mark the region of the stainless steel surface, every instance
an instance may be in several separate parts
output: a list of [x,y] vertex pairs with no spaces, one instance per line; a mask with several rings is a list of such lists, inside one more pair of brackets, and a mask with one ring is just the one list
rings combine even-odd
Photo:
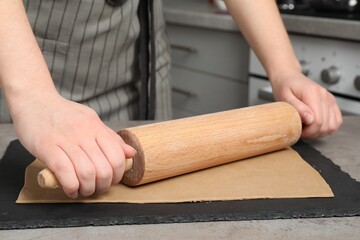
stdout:
[[270,86],[265,86],[267,87],[263,87],[259,89],[258,94],[259,99],[271,102],[275,101],[274,97],[272,93],[272,90]]
[[300,60],[299,63],[300,61],[301,69],[302,73],[306,76],[309,76],[310,72],[311,72],[309,64],[306,60]]
[[[248,91],[249,89],[248,96],[248,103],[250,106],[253,105],[262,104],[271,102],[275,101],[272,93],[272,89],[270,84],[269,81],[264,79],[251,76],[249,78],[249,86]],[[266,94],[261,93],[266,91]]]
[[[231,16],[227,14],[219,14],[214,6],[211,6],[206,0],[185,0],[181,1],[175,0],[164,0],[164,14],[167,22],[173,24],[177,24],[228,31],[239,31]],[[353,40],[360,40],[360,21],[359,21],[325,18],[286,14],[281,14],[286,28],[289,32],[293,33],[314,35],[326,37]]]
[[279,9],[286,10],[291,10],[295,9],[296,3],[296,1],[294,0],[277,0],[277,2]]
[[197,95],[196,93],[188,90],[186,90],[179,88],[175,87],[173,87],[171,88],[174,93],[177,93],[183,95],[187,97],[196,97]]
[[[15,239],[52,239],[56,240],[69,239],[84,239],[88,240],[109,239],[190,239],[270,239],[286,240],[284,239],[352,239],[357,240],[360,235],[360,217],[335,218],[299,219],[275,220],[240,221],[174,224],[132,225],[93,227],[61,228],[51,228],[20,230],[6,230],[0,231],[0,239],[12,240]],[[344,119],[344,124],[337,134],[320,140],[310,142],[313,146],[340,166],[354,178],[360,181],[360,144],[359,140],[360,130],[360,117],[346,116]],[[0,156],[11,140],[16,138],[15,134],[11,125],[0,125]],[[116,131],[130,124],[135,125],[139,123],[123,123],[113,122],[107,124]]]
[[360,91],[360,75],[358,76],[356,76],[354,80],[354,85],[356,89]]
[[[355,80],[360,74],[360,41],[358,42],[336,39],[330,39],[313,36],[290,34],[290,38],[295,52],[303,68],[302,71],[311,79],[324,87],[334,94],[343,113],[360,115],[360,91],[356,86]],[[255,90],[251,89],[257,85],[252,83],[250,79],[257,78],[269,87],[270,83],[265,80],[267,76],[265,71],[255,54],[251,51],[250,55],[249,74],[253,77],[249,79],[249,93],[248,97],[250,106],[257,103],[254,96],[261,89]],[[264,103],[259,99],[258,103]]]
[[[342,40],[327,39],[314,36],[309,36],[293,34],[290,34],[290,38],[296,55],[299,61],[306,62],[307,65],[308,77],[332,92],[350,96],[356,98],[360,99],[360,91],[354,87],[354,81],[356,76],[360,75],[360,42],[353,42]],[[260,62],[252,51],[250,54],[249,73],[264,77],[266,77],[266,73]],[[341,76],[341,78],[337,84],[327,84],[322,81],[321,76],[321,71],[329,71],[334,78]]]
[[330,67],[321,71],[321,79],[324,83],[331,84],[335,84],[339,81],[341,77],[341,73],[339,69],[335,66],[330,66]]
[[352,12],[357,11],[360,9],[359,2],[358,0],[313,0],[310,2],[310,6],[314,7],[316,9],[323,11],[341,11]]
[[198,50],[197,49],[193,47],[185,46],[177,44],[171,44],[170,46],[172,50],[178,50],[186,52],[190,54],[193,54],[198,52]]

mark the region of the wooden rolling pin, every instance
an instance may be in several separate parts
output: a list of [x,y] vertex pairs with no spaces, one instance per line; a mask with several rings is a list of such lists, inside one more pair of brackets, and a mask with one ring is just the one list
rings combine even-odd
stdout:
[[[137,154],[130,163],[123,177],[122,182],[130,186],[136,186],[199,170],[274,151],[291,146],[299,139],[302,129],[301,119],[297,112],[291,105],[281,102],[273,103],[222,112],[139,126],[125,129],[118,132],[125,142],[137,150]],[[52,172],[46,176],[40,171],[38,179],[43,179],[38,183],[42,186],[52,188],[57,181]]]

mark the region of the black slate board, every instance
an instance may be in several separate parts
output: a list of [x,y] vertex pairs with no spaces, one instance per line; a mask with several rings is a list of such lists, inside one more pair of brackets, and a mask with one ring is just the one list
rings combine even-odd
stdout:
[[31,228],[54,227],[102,226],[107,225],[137,224],[172,223],[243,220],[278,219],[328,217],[360,216],[360,183],[353,179],[330,160],[323,156],[319,152],[303,142],[297,143],[293,148],[311,165],[321,174],[331,187],[335,195],[335,198],[287,199],[268,199],[233,201],[202,202],[198,203],[156,204],[88,204],[79,203],[71,204],[31,204],[19,205],[15,202],[24,182],[24,169],[35,159],[21,145],[17,139],[10,144],[0,164],[0,229],[22,229]]

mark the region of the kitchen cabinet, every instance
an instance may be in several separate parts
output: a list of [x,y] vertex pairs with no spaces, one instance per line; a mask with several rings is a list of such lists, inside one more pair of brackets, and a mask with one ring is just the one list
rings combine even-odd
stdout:
[[167,30],[171,48],[172,64],[171,76],[172,92],[173,118],[179,118],[214,112],[232,109],[247,106],[248,76],[248,66],[249,48],[243,37],[239,32],[223,31],[215,29],[177,24],[167,24]]

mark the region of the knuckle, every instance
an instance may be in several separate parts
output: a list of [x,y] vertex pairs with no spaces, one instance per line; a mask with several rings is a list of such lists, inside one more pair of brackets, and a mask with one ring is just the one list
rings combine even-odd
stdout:
[[113,171],[119,171],[123,169],[124,169],[125,165],[125,159],[115,159],[117,160],[113,161],[111,165],[112,165]]
[[336,105],[336,99],[334,95],[330,94],[329,93],[329,97],[334,105],[335,103]]
[[101,168],[97,170],[97,174],[96,175],[97,181],[106,182],[112,179],[112,169],[109,167],[105,167]]
[[89,109],[88,116],[88,122],[89,120],[91,124],[99,124],[101,122],[99,117],[95,110],[91,109]]
[[95,168],[93,166],[87,165],[87,166],[77,170],[77,174],[79,178],[79,179],[84,180],[89,180],[94,178],[96,173],[95,172]]
[[328,93],[328,92],[325,88],[321,87],[320,89],[320,93],[322,96],[326,96]]
[[327,127],[321,127],[318,132],[318,134],[323,135],[321,136],[326,135],[329,133],[329,128]]
[[339,127],[343,124],[343,120],[341,116],[337,121],[338,127]]
[[320,129],[321,128],[323,124],[323,120],[319,118],[315,118],[314,122],[313,123],[314,126],[318,129]]
[[340,120],[335,120],[329,127],[329,133],[332,134],[333,134],[338,130],[342,123],[342,119],[338,119]]
[[338,125],[334,122],[333,124],[329,125],[329,131],[330,133],[334,133],[338,128]]
[[319,94],[322,90],[322,87],[318,88],[320,87],[316,85],[313,85],[307,90],[310,94],[315,95]]
[[331,135],[335,133],[337,129],[335,128],[330,127],[327,132],[330,136]]
[[66,162],[62,161],[55,161],[53,164],[53,171],[59,173],[59,174],[63,174],[65,172],[69,171],[69,166]]

